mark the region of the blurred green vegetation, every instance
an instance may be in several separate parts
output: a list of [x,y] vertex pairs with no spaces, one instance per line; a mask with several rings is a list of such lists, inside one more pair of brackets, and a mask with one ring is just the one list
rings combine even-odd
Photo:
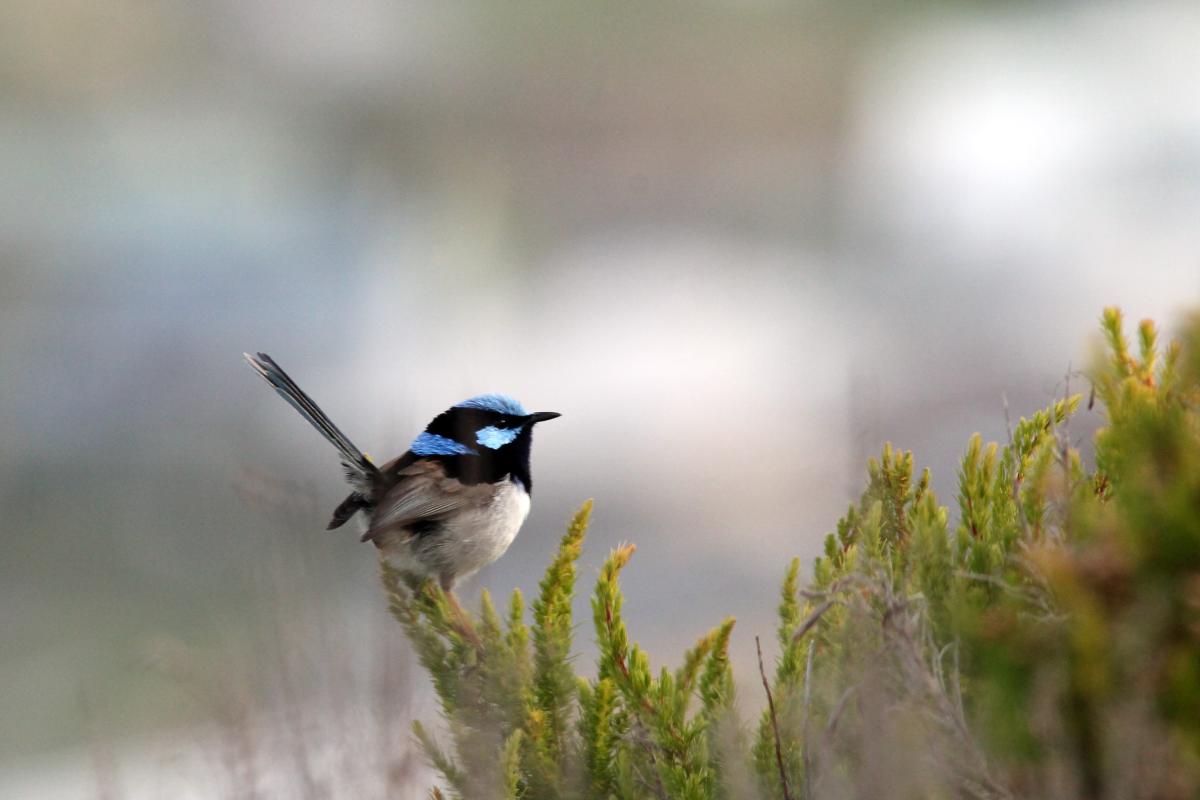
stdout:
[[869,464],[867,488],[830,534],[808,585],[801,589],[798,560],[786,572],[779,609],[778,658],[773,674],[761,676],[768,702],[755,732],[740,723],[728,657],[732,618],[701,638],[676,670],[652,670],[646,653],[628,638],[618,575],[635,548],[616,547],[600,572],[592,597],[598,664],[593,678],[573,678],[571,596],[591,504],[578,513],[543,581],[529,626],[519,591],[502,621],[485,593],[480,613],[472,614],[434,586],[411,581],[384,565],[391,607],[432,675],[450,742],[418,724],[415,733],[446,786],[433,796],[532,798],[905,797],[1188,798],[1200,791],[1200,316],[1189,320],[1179,340],[1162,348],[1153,322],[1140,323],[1135,348],[1126,339],[1119,310],[1106,309],[1102,323],[1107,345],[1088,373],[1088,405],[1099,403],[1108,423],[1095,437],[1095,467],[1088,468],[1070,434],[1070,418],[1084,398],[1070,394],[1010,427],[1006,443],[970,442],[960,465],[957,522],[933,494],[928,471],[916,475],[913,456],[888,446]]

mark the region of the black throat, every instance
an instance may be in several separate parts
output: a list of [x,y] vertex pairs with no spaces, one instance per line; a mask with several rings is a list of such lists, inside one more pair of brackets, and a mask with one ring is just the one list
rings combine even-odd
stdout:
[[530,471],[530,451],[531,439],[530,430],[526,427],[512,443],[495,450],[482,446],[476,447],[480,455],[427,456],[443,463],[449,475],[468,485],[499,482],[507,476],[521,484],[527,492],[531,492],[532,482]]
[[443,463],[448,475],[467,485],[499,482],[507,476],[521,484],[527,492],[531,492],[530,456],[533,425],[526,425],[512,442],[496,449],[476,443],[476,431],[487,426],[507,423],[511,418],[489,410],[456,407],[438,416],[427,426],[426,431],[469,446],[478,454],[418,456]]

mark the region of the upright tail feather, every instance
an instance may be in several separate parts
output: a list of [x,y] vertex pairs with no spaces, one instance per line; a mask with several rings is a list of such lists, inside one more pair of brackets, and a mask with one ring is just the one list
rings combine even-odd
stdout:
[[316,404],[279,366],[269,355],[260,352],[256,355],[243,354],[250,366],[259,374],[339,451],[349,480],[355,483],[367,484],[378,473],[377,469],[355,445],[342,433]]

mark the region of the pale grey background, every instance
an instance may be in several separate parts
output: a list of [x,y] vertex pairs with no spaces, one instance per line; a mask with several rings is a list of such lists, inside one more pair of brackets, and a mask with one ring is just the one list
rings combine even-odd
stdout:
[[[173,770],[147,748],[156,730],[188,730],[200,712],[177,680],[145,666],[166,646],[209,668],[262,674],[261,619],[318,620],[340,643],[312,646],[311,662],[369,652],[398,631],[381,621],[373,551],[322,527],[343,492],[333,452],[239,361],[243,349],[270,351],[362,448],[384,459],[402,450],[433,413],[470,394],[500,390],[565,416],[537,431],[534,512],[508,555],[463,589],[532,590],[567,518],[584,497],[597,498],[596,523],[582,563],[585,589],[608,548],[625,539],[640,545],[625,578],[634,636],[668,660],[727,612],[740,616],[734,647],[753,711],[752,635],[770,634],[778,580],[791,555],[810,559],[861,482],[863,461],[887,438],[914,449],[950,505],[956,459],[971,432],[1004,436],[1003,394],[1018,415],[1061,395],[1068,366],[1082,366],[1103,304],[1169,322],[1200,299],[1200,13],[1194,3],[827,3],[711,2],[682,6],[397,1],[145,3],[14,0],[0,14],[0,490],[4,506],[0,582],[0,784],[45,796],[86,795],[111,759],[126,787]],[[580,650],[590,652],[587,604],[581,597]]]

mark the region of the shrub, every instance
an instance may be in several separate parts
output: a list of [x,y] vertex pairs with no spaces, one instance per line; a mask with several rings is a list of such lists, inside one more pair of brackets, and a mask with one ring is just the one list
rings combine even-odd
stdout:
[[1108,424],[1094,438],[1094,468],[1089,470],[1068,437],[1069,422],[1082,398],[1069,395],[1015,424],[1002,445],[971,438],[959,469],[956,521],[931,491],[928,471],[915,475],[913,455],[887,446],[869,463],[866,489],[828,536],[809,583],[801,589],[799,561],[792,561],[783,579],[777,634],[780,654],[772,675],[761,670],[767,705],[753,733],[737,717],[728,655],[732,618],[696,642],[676,670],[652,670],[647,654],[628,638],[618,577],[635,548],[621,545],[606,560],[591,597],[598,656],[594,678],[577,677],[571,664],[575,570],[592,503],[577,513],[543,579],[527,625],[522,594],[514,591],[503,621],[485,592],[478,613],[467,612],[432,583],[420,584],[383,565],[391,607],[433,680],[450,744],[418,725],[414,732],[452,797],[468,798],[766,798],[905,797],[1186,798],[1200,793],[1200,322],[1194,319],[1179,342],[1160,351],[1152,322],[1139,325],[1137,356],[1126,341],[1117,309],[1102,315],[1108,350],[1087,375]]

